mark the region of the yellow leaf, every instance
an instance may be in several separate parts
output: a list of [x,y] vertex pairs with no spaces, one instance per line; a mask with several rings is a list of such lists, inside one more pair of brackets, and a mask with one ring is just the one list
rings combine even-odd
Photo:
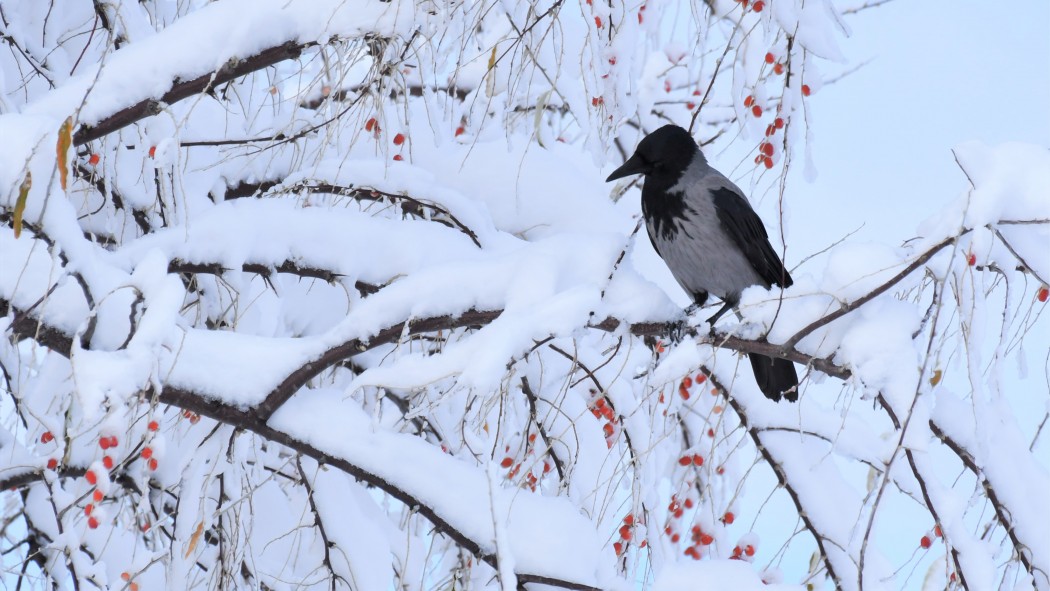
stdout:
[[27,199],[32,183],[31,173],[28,170],[24,179],[20,186],[18,195],[14,209],[14,235],[16,239],[20,236],[22,225],[24,212],[26,205]]
[[938,385],[941,380],[942,376],[942,370],[938,369],[934,371],[933,375],[930,379],[930,385],[934,386]]
[[486,84],[485,88],[486,96],[493,97],[496,92],[496,83],[494,67],[495,67],[497,59],[497,46],[494,45],[491,52],[488,62],[488,68],[486,78]]
[[201,520],[198,524],[194,532],[191,536],[188,547],[183,558],[189,558],[194,551],[202,535],[204,523]]
[[73,118],[70,115],[62,124],[59,130],[57,146],[57,164],[59,169],[60,179],[60,185],[64,191],[67,187],[68,172],[69,168],[68,155],[72,139]]

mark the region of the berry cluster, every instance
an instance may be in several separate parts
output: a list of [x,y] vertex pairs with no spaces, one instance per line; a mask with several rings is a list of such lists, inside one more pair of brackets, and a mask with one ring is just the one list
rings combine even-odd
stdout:
[[[508,455],[499,462],[501,467],[508,470],[506,477],[509,480],[514,480],[522,470],[523,463],[535,456],[535,443],[538,436],[535,432],[528,435],[523,459],[519,461],[510,455],[511,449],[510,445],[505,445],[505,451]],[[544,459],[541,465],[533,459],[531,463],[533,469],[526,469],[523,477],[522,484],[531,490],[535,491],[541,479],[551,471],[552,467],[550,460]],[[443,444],[442,449],[446,449]]]
[[618,531],[620,539],[612,545],[617,556],[622,555],[626,549],[632,542],[632,540],[640,540],[637,547],[644,548],[648,545],[645,538],[644,525],[640,519],[629,513],[623,520],[622,524]]
[[594,417],[600,421],[605,421],[602,427],[608,448],[612,447],[617,437],[620,426],[617,420],[615,410],[610,402],[606,397],[598,395],[597,390],[591,390],[592,397],[588,404],[589,409]]
[[735,0],[741,4],[744,10],[747,11],[749,7],[753,11],[757,13],[762,11],[765,6],[765,0],[756,0],[752,3],[747,0]]

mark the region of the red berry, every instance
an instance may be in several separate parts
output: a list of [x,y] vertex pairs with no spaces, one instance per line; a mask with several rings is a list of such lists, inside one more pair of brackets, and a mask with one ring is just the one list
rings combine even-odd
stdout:
[[159,424],[157,421],[153,420],[148,423],[148,430],[151,431],[155,432],[159,430]]
[[500,463],[501,467],[505,468],[509,468],[513,463],[513,459],[509,457],[505,457]]
[[738,559],[739,559],[744,551],[738,546],[737,546],[733,548],[732,557]]
[[632,534],[630,526],[624,524],[619,530],[622,539],[628,541],[632,539]]
[[643,16],[642,12],[639,12],[637,16],[639,25],[640,24],[642,24],[644,19]]
[[747,545],[744,549],[744,554],[748,556],[753,556],[755,553],[755,548],[751,545]]
[[374,118],[369,118],[366,122],[364,127],[366,131],[372,131],[375,127],[376,129],[377,122],[375,118],[373,117]]
[[623,523],[626,525],[633,525],[634,523],[634,516],[630,514],[629,514],[624,518]]
[[131,577],[129,573],[127,572],[123,572],[120,574],[120,578],[124,581],[129,581]]
[[56,458],[49,458],[46,465],[47,469],[51,470],[55,470],[57,467],[58,462]]
[[603,431],[606,437],[611,437],[614,433],[614,426],[610,423],[605,423],[603,426]]
[[942,537],[942,531],[940,526],[939,525],[935,525],[934,530],[934,534],[938,537]]
[[679,458],[678,463],[683,466],[687,466],[691,464],[691,458],[687,455],[688,456],[683,456]]
[[683,503],[684,507],[687,508],[692,508],[694,505],[694,501],[690,498],[686,498]]
[[805,84],[803,84],[801,88],[802,95],[805,96],[810,96],[811,92],[811,90],[809,86]]
[[976,262],[976,258],[975,254],[971,253],[969,253],[967,260],[968,265],[971,266],[975,266]]
[[149,149],[148,154],[151,159],[156,157],[155,156],[156,150],[156,146],[151,146]]
[[713,428],[709,428],[707,432],[707,435],[712,438],[715,436],[715,432],[714,432]]
[[110,456],[107,455],[103,457],[102,462],[105,468],[108,470],[112,469],[114,465],[114,459]]
[[698,454],[694,454],[692,457],[692,463],[696,466],[702,466],[704,462],[704,460],[702,456]]
[[763,0],[758,0],[752,5],[752,9],[756,12],[761,12],[764,7],[764,3]]
[[680,396],[685,400],[689,400],[690,396],[689,390],[685,388],[680,386],[679,391]]
[[151,527],[151,523],[147,521],[142,524],[140,528],[142,532],[148,532]]
[[143,448],[140,454],[140,455],[143,459],[147,459],[147,460],[152,457],[153,453],[153,452],[152,448],[147,446]]
[[774,126],[778,129],[780,129],[784,127],[784,122],[783,118],[777,117],[774,121]]
[[401,161],[403,160],[403,156],[401,154],[397,154],[393,156],[393,160],[396,161]]
[[394,137],[392,142],[396,145],[401,145],[403,144],[405,140],[405,136],[401,133],[397,133]]
[[687,376],[685,376],[682,381],[681,386],[687,388],[691,388],[693,385],[693,381],[691,377]]
[[51,442],[54,438],[53,434],[49,431],[45,431],[41,436],[40,441],[45,444]]
[[672,86],[670,80],[665,80],[664,84],[664,88],[666,93],[670,93],[672,89]]
[[103,437],[99,439],[99,445],[101,449],[105,450],[109,448],[110,447],[110,443],[108,438],[107,437]]
[[671,535],[671,542],[673,543],[677,543],[680,539],[680,535],[677,533],[675,533]]
[[923,535],[920,541],[920,546],[925,549],[931,548],[932,542],[929,536]]
[[705,374],[701,373],[698,373],[695,378],[695,382],[697,385],[701,384],[705,382],[707,378]]
[[687,109],[691,111],[692,110],[696,107],[695,103],[691,102],[687,102],[686,105]]
[[713,543],[713,537],[706,533],[702,533],[699,537],[699,542],[703,545],[709,545]]
[[454,133],[454,136],[457,137],[461,135],[465,132],[465,128],[462,126],[458,126],[460,127],[457,127]]
[[762,113],[762,108],[758,105],[754,105],[752,108],[752,114],[756,117],[761,117]]
[[1050,297],[1050,290],[1047,286],[1043,286],[1038,290],[1037,295],[1037,299],[1041,302],[1045,303]]
[[89,484],[95,485],[97,482],[97,477],[93,471],[89,470],[85,474],[85,478]]
[[750,107],[755,103],[755,99],[752,95],[748,95],[744,100],[743,103],[745,107]]
[[778,63],[774,66],[773,70],[775,74],[779,75],[783,74],[784,70],[784,68],[783,64],[779,63]]
[[777,129],[774,124],[768,124],[765,133],[766,138],[775,135]]
[[622,554],[623,552],[623,544],[620,542],[615,542],[613,546],[615,552],[618,556]]
[[94,507],[94,505],[90,503],[87,503],[84,508],[84,512],[86,516],[90,516],[92,514]]
[[109,444],[111,448],[114,448],[118,446],[118,438],[115,436],[110,436],[109,439]]
[[723,466],[719,466],[716,470],[716,474],[721,475],[723,475],[725,471],[724,467]]
[[90,165],[94,166],[98,164],[100,160],[100,156],[96,153],[92,153],[89,157],[88,161]]
[[595,16],[594,18],[597,28],[602,28],[603,24],[600,16]]
[[767,156],[764,160],[764,164],[767,169],[772,169],[774,165],[772,158],[771,158]]
[[158,466],[158,462],[156,458],[150,458],[148,461],[148,467],[151,471],[155,471],[156,470]]
[[92,529],[96,529],[99,525],[99,521],[94,517],[93,516],[88,519],[88,527]]
[[767,52],[765,56],[765,62],[769,64],[773,64],[775,60],[774,56],[771,52]]
[[95,489],[93,493],[93,499],[96,503],[100,502],[104,499],[104,495],[101,490],[97,489]]
[[726,512],[723,517],[722,521],[726,524],[731,524],[734,522],[735,518],[734,513],[730,512]]

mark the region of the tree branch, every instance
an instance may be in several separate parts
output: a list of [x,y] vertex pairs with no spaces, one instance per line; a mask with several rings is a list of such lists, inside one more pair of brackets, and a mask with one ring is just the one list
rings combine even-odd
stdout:
[[317,44],[312,42],[304,43],[287,42],[278,46],[267,48],[254,55],[240,60],[234,59],[215,71],[188,81],[174,80],[170,89],[160,97],[147,99],[118,111],[92,125],[83,125],[73,135],[73,146],[79,146],[119,130],[147,117],[158,114],[164,105],[169,105],[189,97],[209,90],[221,84],[289,59],[296,59],[304,49]]

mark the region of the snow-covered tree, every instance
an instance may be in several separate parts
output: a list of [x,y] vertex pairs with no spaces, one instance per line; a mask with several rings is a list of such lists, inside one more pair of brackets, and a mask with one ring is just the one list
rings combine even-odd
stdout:
[[[916,237],[903,244],[835,243],[812,255],[787,249],[791,235],[813,230],[788,216],[787,174],[824,148],[809,136],[810,96],[849,67],[839,51],[849,19],[864,18],[864,5],[798,0],[439,2],[315,0],[0,0],[0,491],[0,581],[12,589],[720,589],[831,587],[845,589],[1050,587],[1050,481],[1042,432],[1049,402],[1046,305],[1050,266],[1050,155],[1042,146],[965,144],[954,149],[969,186],[948,187],[911,221]],[[692,317],[683,332],[678,296],[647,279],[636,182],[607,185],[602,181],[643,135],[668,121],[688,127],[703,146],[741,159],[728,173],[747,190],[797,281],[788,289],[746,291],[738,319],[725,319],[714,332]],[[761,396],[740,353],[758,352],[799,364],[801,402],[776,404]]]

